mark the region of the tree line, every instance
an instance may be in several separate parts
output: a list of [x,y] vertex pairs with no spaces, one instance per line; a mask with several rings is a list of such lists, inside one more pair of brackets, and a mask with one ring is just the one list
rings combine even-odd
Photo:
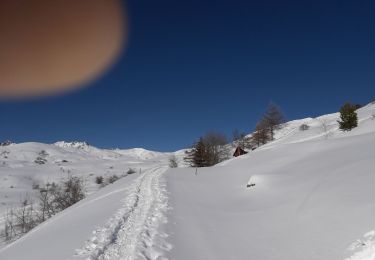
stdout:
[[[186,153],[184,160],[192,167],[207,167],[212,166],[225,160],[231,156],[229,152],[231,147],[227,138],[224,134],[212,131],[198,139]],[[233,130],[233,135],[232,144],[243,149],[254,149],[274,139],[275,130],[280,129],[283,123],[285,123],[285,118],[279,107],[274,103],[270,103],[267,108],[265,113],[256,125],[254,133],[249,136],[244,133],[237,130]]]
[[[253,150],[275,139],[275,131],[281,129],[285,123],[286,119],[280,107],[271,101],[267,107],[265,112],[258,122],[257,122],[253,133],[249,135],[238,130],[233,131],[232,145],[244,149]],[[231,155],[229,154],[231,146],[225,134],[212,131],[198,139],[186,153],[184,160],[187,163],[192,167],[209,167],[228,159]],[[358,126],[358,119],[356,110],[362,106],[349,103],[346,103],[341,107],[340,112],[339,129],[343,131],[349,131]],[[305,131],[309,129],[308,125],[304,124],[300,126],[300,131]],[[170,167],[177,167],[177,164],[172,157],[170,160]]]

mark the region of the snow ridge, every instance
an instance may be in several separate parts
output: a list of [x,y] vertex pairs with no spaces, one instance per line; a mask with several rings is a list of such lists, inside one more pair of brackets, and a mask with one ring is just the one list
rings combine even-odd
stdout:
[[165,214],[168,208],[168,204],[165,183],[163,179],[163,174],[167,169],[163,167],[157,167],[137,178],[129,188],[128,194],[124,201],[124,205],[107,223],[104,227],[96,229],[93,233],[93,237],[88,240],[82,249],[77,250],[77,255],[91,260],[134,259],[163,259],[163,251],[170,250],[171,246],[164,241],[167,235],[163,233],[159,234],[157,229],[162,222],[166,222]]

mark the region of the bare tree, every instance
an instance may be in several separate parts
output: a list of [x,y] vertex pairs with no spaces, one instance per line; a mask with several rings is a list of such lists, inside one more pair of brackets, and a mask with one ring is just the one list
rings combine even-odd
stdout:
[[241,138],[241,133],[238,129],[234,129],[232,133],[232,142],[235,143]]
[[21,204],[23,206],[16,211],[15,212],[16,225],[20,231],[20,233],[24,234],[28,232],[37,225],[34,215],[35,214],[33,206],[33,204],[29,198],[28,197],[23,200]]
[[251,138],[253,145],[254,146],[258,147],[265,144],[271,139],[270,134],[268,122],[263,118],[257,124],[254,132]]
[[28,232],[32,229],[39,223],[36,217],[36,213],[34,209],[33,204],[28,195],[21,201],[21,207],[8,211],[5,217],[4,228],[2,233],[6,241],[9,241],[19,237]]
[[274,103],[271,102],[268,106],[266,112],[264,116],[264,122],[269,130],[271,140],[274,140],[274,131],[278,129],[280,129],[282,124],[285,123],[285,118],[279,107],[279,106]]
[[5,241],[9,241],[13,239],[13,238],[17,236],[17,233],[15,225],[13,218],[14,218],[14,214],[13,210],[8,210],[5,217],[3,234]]
[[49,184],[43,188],[39,190],[40,194],[39,195],[39,211],[37,215],[40,222],[44,222],[47,219],[53,216],[56,212],[55,208],[53,204],[54,198],[53,200],[51,189],[50,191],[51,187]]
[[60,186],[54,190],[54,199],[56,203],[59,210],[63,210],[83,199],[85,196],[83,181],[81,178],[73,176],[69,176],[69,177],[65,182],[64,181],[62,186]]
[[253,149],[253,147],[252,143],[251,138],[247,136],[245,132],[240,132],[239,130],[235,129],[233,132],[233,146],[235,147],[239,147],[243,149]]
[[229,147],[227,146],[229,142],[228,141],[227,137],[223,134],[218,132],[210,131],[205,135],[203,139],[207,148],[208,152],[208,160],[209,166],[215,165],[216,164],[229,158]]
[[319,120],[320,122],[320,126],[321,132],[322,132],[325,139],[328,139],[331,134],[329,131],[328,122],[326,119],[321,119]]

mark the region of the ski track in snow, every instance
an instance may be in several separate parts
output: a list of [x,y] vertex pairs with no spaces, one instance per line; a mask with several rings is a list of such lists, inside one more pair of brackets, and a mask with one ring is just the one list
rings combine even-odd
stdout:
[[163,252],[171,250],[171,245],[165,242],[167,234],[158,232],[159,225],[166,222],[166,218],[165,214],[168,209],[168,202],[166,189],[163,174],[167,169],[163,167],[159,167],[146,172],[135,180],[128,188],[128,191],[122,207],[106,224],[104,227],[99,228],[93,232],[93,236],[86,242],[83,248],[77,250],[76,257],[80,257],[91,260],[103,260],[122,259],[126,260],[141,259],[167,259],[163,256]]

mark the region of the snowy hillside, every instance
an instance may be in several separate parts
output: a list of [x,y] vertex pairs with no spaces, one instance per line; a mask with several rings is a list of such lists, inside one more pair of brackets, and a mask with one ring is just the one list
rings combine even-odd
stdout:
[[[374,215],[375,211],[375,171],[374,151],[375,137],[375,105],[370,105],[358,110],[360,120],[359,127],[348,133],[339,131],[337,121],[339,115],[335,114],[289,122],[284,128],[277,133],[277,140],[246,155],[223,163],[219,166],[198,170],[197,176],[193,169],[171,170],[168,175],[168,186],[171,192],[170,201],[172,209],[169,214],[169,222],[164,227],[171,236],[167,240],[175,246],[167,255],[171,259],[275,259],[301,260],[346,259],[353,253],[349,248],[355,251],[368,250],[357,254],[368,257],[352,256],[351,260],[362,260],[375,259],[374,240],[363,243],[353,243],[375,227]],[[299,126],[304,123],[311,127],[305,131],[300,131]],[[323,129],[322,122],[327,123],[327,129]],[[247,187],[248,183],[256,186]]]
[[[243,156],[226,161],[214,167],[195,169],[189,168],[167,169],[169,154],[147,151],[142,149],[120,150],[101,150],[83,143],[67,143],[61,142],[51,145],[32,143],[17,144],[1,147],[1,172],[3,180],[0,192],[3,210],[16,201],[17,196],[25,191],[31,191],[32,182],[44,182],[59,178],[68,172],[86,177],[91,195],[37,227],[24,237],[0,250],[0,259],[169,259],[197,259],[326,260],[375,260],[375,234],[371,230],[375,229],[375,188],[374,156],[375,132],[375,104],[358,109],[359,127],[349,132],[338,131],[338,114],[333,114],[289,122],[275,134],[276,140]],[[93,179],[98,175],[124,174],[129,167],[143,169],[141,173],[133,174],[99,190]],[[38,156],[46,160],[44,164],[34,163]],[[310,129],[303,131],[299,130],[302,124],[307,124]],[[185,153],[181,151],[176,153],[180,160]]]
[[[70,176],[78,176],[83,178],[86,191],[87,194],[92,194],[102,187],[95,182],[96,177],[101,176],[105,179],[115,175],[120,178],[124,176],[128,178],[127,172],[130,168],[135,170],[137,174],[148,169],[168,165],[168,158],[172,154],[149,151],[144,149],[114,150],[99,149],[84,142],[58,142],[54,144],[31,143],[9,144],[0,147],[0,229],[3,230],[5,216],[8,211],[19,206],[21,202],[24,198],[29,197],[35,201],[39,193],[39,187],[43,187],[48,183],[59,183]],[[175,153],[180,157],[183,151]],[[5,244],[0,243],[0,248]]]

